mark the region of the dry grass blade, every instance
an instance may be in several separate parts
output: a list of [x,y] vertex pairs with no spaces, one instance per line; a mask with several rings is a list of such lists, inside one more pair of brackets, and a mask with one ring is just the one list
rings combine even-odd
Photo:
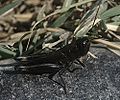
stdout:
[[94,39],[93,42],[98,43],[104,44],[105,45],[111,48],[115,49],[120,50],[120,45],[112,43],[108,41],[101,39]]
[[120,56],[120,50],[117,50],[109,48],[108,49],[117,55]]
[[[20,32],[9,36],[10,39],[7,41],[11,44],[12,44],[20,40],[24,40],[29,38],[30,34],[30,31],[25,31],[27,32]],[[38,32],[35,34],[39,34],[39,35],[48,31],[51,32],[60,32],[64,33],[66,31],[60,28],[49,28],[43,29],[45,28],[41,28],[37,30],[33,30]],[[21,39],[24,35],[28,35],[22,39]]]
[[106,24],[106,25],[109,31],[110,30],[116,32],[120,32],[120,26],[108,24]]
[[119,40],[120,40],[120,36],[111,31],[109,31],[109,35],[110,34]]
[[92,58],[97,59],[99,58],[90,52],[88,52],[88,56],[89,54]]
[[18,21],[22,22],[27,21],[29,21],[31,18],[32,20],[32,18],[34,14],[32,13],[27,13],[25,14],[15,14],[14,16],[17,20]]
[[89,21],[91,22],[86,23],[86,25],[85,26],[81,28],[81,25],[77,27],[75,31],[74,32],[75,35],[76,33],[76,37],[80,37],[86,34],[87,34],[87,33],[93,26],[92,27],[94,21],[94,25],[96,25],[99,21],[100,23],[101,19],[96,19],[95,23],[94,20]]

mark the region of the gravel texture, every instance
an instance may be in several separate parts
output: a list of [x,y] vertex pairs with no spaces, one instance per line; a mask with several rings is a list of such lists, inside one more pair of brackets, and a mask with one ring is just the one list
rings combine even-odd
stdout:
[[91,59],[90,59],[87,61],[86,62],[87,67],[86,68],[82,70],[78,70],[73,73],[71,73],[67,72],[63,74],[64,82],[65,80],[67,90],[67,94],[65,94],[62,88],[63,87],[61,87],[50,80],[46,77],[31,75],[12,75],[0,73],[0,100],[120,100],[120,57],[119,57],[112,53],[104,49],[99,49],[101,48],[97,49],[93,49],[91,50],[98,58],[97,60]]

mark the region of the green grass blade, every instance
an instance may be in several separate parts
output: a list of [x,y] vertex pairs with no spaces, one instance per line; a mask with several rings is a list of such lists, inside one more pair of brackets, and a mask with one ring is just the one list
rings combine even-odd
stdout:
[[104,20],[110,18],[114,16],[120,15],[120,5],[118,6],[117,6],[108,10],[101,14],[100,18],[101,16],[101,20],[102,18]]
[[0,60],[2,57],[2,59],[14,57],[16,56],[16,53],[11,50],[8,49],[3,46],[0,46],[0,58],[1,56]]
[[70,11],[67,12],[63,14],[59,17],[58,16],[58,20],[57,18],[56,20],[52,25],[52,27],[59,27],[65,23],[65,22],[72,13],[71,9]]
[[11,9],[15,8],[16,6],[20,4],[22,0],[15,0],[15,1],[9,4],[8,4],[5,6],[1,8],[0,9],[0,15],[4,14],[5,13]]

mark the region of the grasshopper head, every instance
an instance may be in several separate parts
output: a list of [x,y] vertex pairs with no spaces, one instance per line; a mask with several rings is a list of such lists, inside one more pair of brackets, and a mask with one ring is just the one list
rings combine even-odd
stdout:
[[80,51],[80,55],[83,56],[84,56],[88,53],[90,46],[90,42],[88,38],[87,37],[83,37],[78,39],[77,39],[76,43],[77,47]]

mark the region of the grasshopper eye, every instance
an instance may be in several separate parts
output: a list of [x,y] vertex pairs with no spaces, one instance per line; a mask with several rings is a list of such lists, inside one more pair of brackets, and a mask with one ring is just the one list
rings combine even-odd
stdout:
[[89,44],[89,40],[85,40],[85,42],[84,40],[82,44],[84,45],[82,46],[87,46],[85,45]]
[[84,40],[86,41],[83,41],[82,45],[84,49],[88,49],[90,46],[90,41],[88,40]]

